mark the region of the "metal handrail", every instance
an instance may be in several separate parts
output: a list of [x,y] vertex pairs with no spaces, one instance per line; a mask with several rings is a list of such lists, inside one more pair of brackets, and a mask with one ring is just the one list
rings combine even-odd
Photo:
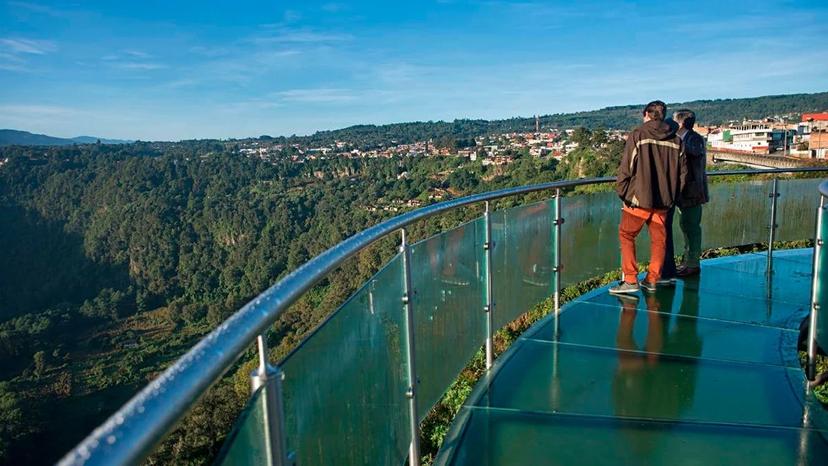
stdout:
[[[615,176],[551,182],[481,193],[439,203],[396,216],[357,233],[307,262],[262,293],[218,326],[97,428],[77,446],[60,460],[59,465],[89,465],[136,464],[143,460],[157,443],[196,402],[203,393],[222,376],[253,341],[278,319],[280,314],[329,273],[363,249],[388,235],[414,223],[458,208],[518,195],[550,190],[556,190],[614,182]],[[808,173],[828,171],[828,168],[804,167],[787,169],[711,171],[707,176]]]

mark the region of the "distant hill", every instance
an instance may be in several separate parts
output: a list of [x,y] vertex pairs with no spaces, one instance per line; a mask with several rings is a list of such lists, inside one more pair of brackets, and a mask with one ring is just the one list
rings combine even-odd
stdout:
[[8,129],[0,129],[0,146],[15,145],[26,145],[59,146],[77,144],[88,144],[95,143],[99,140],[105,144],[122,144],[132,142],[130,141],[98,138],[90,136],[81,136],[73,138],[60,138],[41,134],[37,134],[24,131]]
[[[533,116],[496,120],[480,120],[460,119],[449,122],[443,121],[416,122],[379,125],[358,125],[336,130],[322,131],[304,137],[278,138],[315,145],[329,144],[336,140],[357,141],[368,146],[387,144],[390,140],[402,143],[442,138],[465,138],[512,131],[531,131],[536,124]],[[745,118],[759,118],[776,115],[789,115],[798,118],[801,113],[828,111],[828,92],[821,93],[781,95],[731,99],[700,100],[667,104],[670,111],[684,107],[696,111],[699,124],[720,124],[732,120],[741,120]],[[641,123],[641,113],[644,103],[631,105],[608,107],[597,110],[543,115],[539,117],[542,128],[571,128],[582,126],[590,128],[629,129]]]

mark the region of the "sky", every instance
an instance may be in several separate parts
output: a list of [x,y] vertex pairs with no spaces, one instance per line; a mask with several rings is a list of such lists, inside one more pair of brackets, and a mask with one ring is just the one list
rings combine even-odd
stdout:
[[63,137],[86,135],[122,139],[169,140],[303,134],[353,125],[464,118],[493,119],[594,109],[660,99],[670,102],[828,91],[828,3],[824,1],[705,1],[682,2],[574,1],[328,1],[100,1],[44,2],[36,0],[0,0],[0,126]]

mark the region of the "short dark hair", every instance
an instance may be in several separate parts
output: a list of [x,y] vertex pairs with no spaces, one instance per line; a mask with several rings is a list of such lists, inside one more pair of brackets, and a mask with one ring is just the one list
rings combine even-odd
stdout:
[[680,109],[673,114],[673,119],[678,123],[680,127],[690,130],[694,127],[696,121],[696,117],[695,113],[691,110],[687,109]]
[[643,115],[649,117],[654,120],[663,121],[665,117],[667,109],[666,105],[663,101],[657,100],[651,102],[647,104],[643,111]]

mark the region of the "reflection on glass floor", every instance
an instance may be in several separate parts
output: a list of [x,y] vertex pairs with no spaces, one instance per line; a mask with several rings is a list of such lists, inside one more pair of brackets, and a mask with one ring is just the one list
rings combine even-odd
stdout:
[[774,465],[828,464],[828,412],[806,390],[803,373],[797,361],[796,350],[799,324],[808,312],[812,250],[777,251],[773,279],[767,282],[765,254],[751,254],[705,261],[701,277],[678,283],[676,287],[627,301],[607,294],[606,288],[594,291],[565,306],[559,316],[557,340],[551,315],[526,332],[498,361],[490,376],[480,382],[459,414],[435,464],[492,465],[636,465],[663,464],[678,465],[761,464]]

